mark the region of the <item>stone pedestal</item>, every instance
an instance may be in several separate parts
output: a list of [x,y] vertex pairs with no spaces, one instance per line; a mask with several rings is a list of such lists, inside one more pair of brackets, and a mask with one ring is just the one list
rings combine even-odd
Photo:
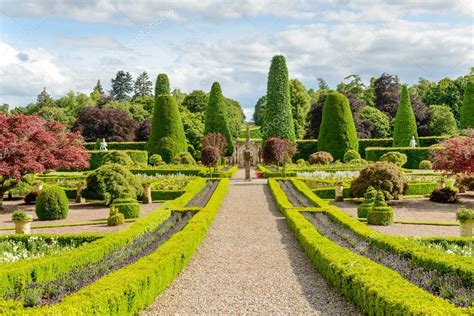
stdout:
[[149,184],[145,184],[143,185],[144,191],[143,204],[151,204],[152,202],[151,189],[151,185]]
[[343,195],[343,182],[338,182],[336,183],[335,192],[335,201],[342,201],[344,200]]

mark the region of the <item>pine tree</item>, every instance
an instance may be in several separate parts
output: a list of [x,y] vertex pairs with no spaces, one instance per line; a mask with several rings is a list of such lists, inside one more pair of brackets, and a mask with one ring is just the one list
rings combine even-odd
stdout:
[[158,74],[156,81],[155,88],[155,100],[158,96],[163,95],[169,95],[170,93],[170,87],[169,80],[167,75],[163,73],[159,74]]
[[153,115],[151,132],[148,140],[147,147],[150,157],[154,154],[159,154],[165,162],[170,163],[177,154],[183,152],[187,152],[187,142],[180,114],[175,99],[170,95],[160,95],[154,99],[156,101]]
[[322,151],[329,152],[333,156],[334,160],[343,160],[345,152],[351,149],[358,151],[358,145],[357,134],[353,118],[348,99],[343,95],[333,91],[326,96],[322,112],[322,119],[318,139],[318,151]]
[[98,80],[95,87],[93,89],[91,93],[90,94],[90,98],[91,96],[92,100],[96,102],[101,99],[104,95],[105,94],[102,86],[100,80]]
[[54,106],[54,101],[49,94],[46,89],[46,87],[43,88],[43,89],[37,97],[37,105],[40,107]]
[[291,108],[290,99],[290,94],[288,78],[288,72],[284,56],[280,55],[275,55],[272,60],[269,72],[267,86],[267,99],[266,108],[263,125],[261,130],[264,140],[270,137],[276,137],[291,141],[295,141],[295,134]]
[[463,129],[474,128],[474,81],[469,81],[467,84],[464,95],[463,103],[461,108],[460,121],[460,127]]
[[94,87],[93,91],[97,91],[102,97],[105,94],[102,86],[100,80],[98,80],[95,87]]
[[419,144],[416,121],[412,106],[411,105],[409,93],[406,85],[404,85],[401,92],[400,99],[400,103],[396,113],[394,124],[393,137],[393,147],[409,147],[412,137],[415,137],[416,142],[419,146]]
[[229,156],[233,154],[234,148],[233,143],[233,139],[230,131],[228,119],[228,113],[225,100],[222,94],[221,88],[219,82],[214,82],[211,89],[209,100],[206,111],[205,122],[204,135],[211,133],[219,133],[226,137],[227,141],[227,155]]
[[130,93],[133,92],[132,81],[133,80],[132,75],[128,72],[121,71],[123,70],[117,72],[116,77],[111,80],[112,85],[112,89],[111,93],[114,99],[117,100],[129,100],[130,98]]
[[134,94],[133,99],[135,99],[141,97],[148,97],[152,95],[152,87],[153,85],[149,78],[148,74],[146,72],[142,72],[137,78],[134,84]]

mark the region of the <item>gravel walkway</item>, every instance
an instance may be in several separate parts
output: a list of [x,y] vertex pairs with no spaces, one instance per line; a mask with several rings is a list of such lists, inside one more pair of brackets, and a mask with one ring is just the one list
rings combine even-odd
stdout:
[[248,182],[242,181],[244,172],[241,168],[236,175],[237,179],[231,181],[229,192],[208,234],[188,266],[160,297],[142,315],[171,314],[304,314],[329,315],[357,315],[358,311],[331,287],[326,282],[312,266],[287,226],[286,221],[276,209],[268,186],[260,181]]

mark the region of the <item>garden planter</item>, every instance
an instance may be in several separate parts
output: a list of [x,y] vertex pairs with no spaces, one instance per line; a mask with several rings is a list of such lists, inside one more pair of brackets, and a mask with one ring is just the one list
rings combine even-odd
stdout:
[[471,237],[473,236],[474,226],[474,219],[470,220],[468,220],[461,224],[460,228],[461,236],[466,237]]
[[256,177],[259,178],[263,178],[263,172],[256,172]]
[[14,221],[15,225],[15,233],[18,234],[30,234],[31,230],[31,222],[33,221],[29,220],[31,221]]

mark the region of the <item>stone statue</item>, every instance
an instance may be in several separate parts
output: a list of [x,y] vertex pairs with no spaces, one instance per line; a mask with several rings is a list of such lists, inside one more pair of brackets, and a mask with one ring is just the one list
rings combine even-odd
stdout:
[[246,143],[243,155],[244,157],[245,176],[245,180],[249,181],[251,180],[250,173],[250,165],[252,157],[252,152],[250,148],[250,132],[248,124],[247,126],[247,134]]
[[418,145],[417,144],[414,136],[413,135],[410,141],[409,146],[409,147],[414,148]]
[[108,146],[105,140],[105,138],[103,138],[100,144],[100,150],[108,150],[107,147]]

